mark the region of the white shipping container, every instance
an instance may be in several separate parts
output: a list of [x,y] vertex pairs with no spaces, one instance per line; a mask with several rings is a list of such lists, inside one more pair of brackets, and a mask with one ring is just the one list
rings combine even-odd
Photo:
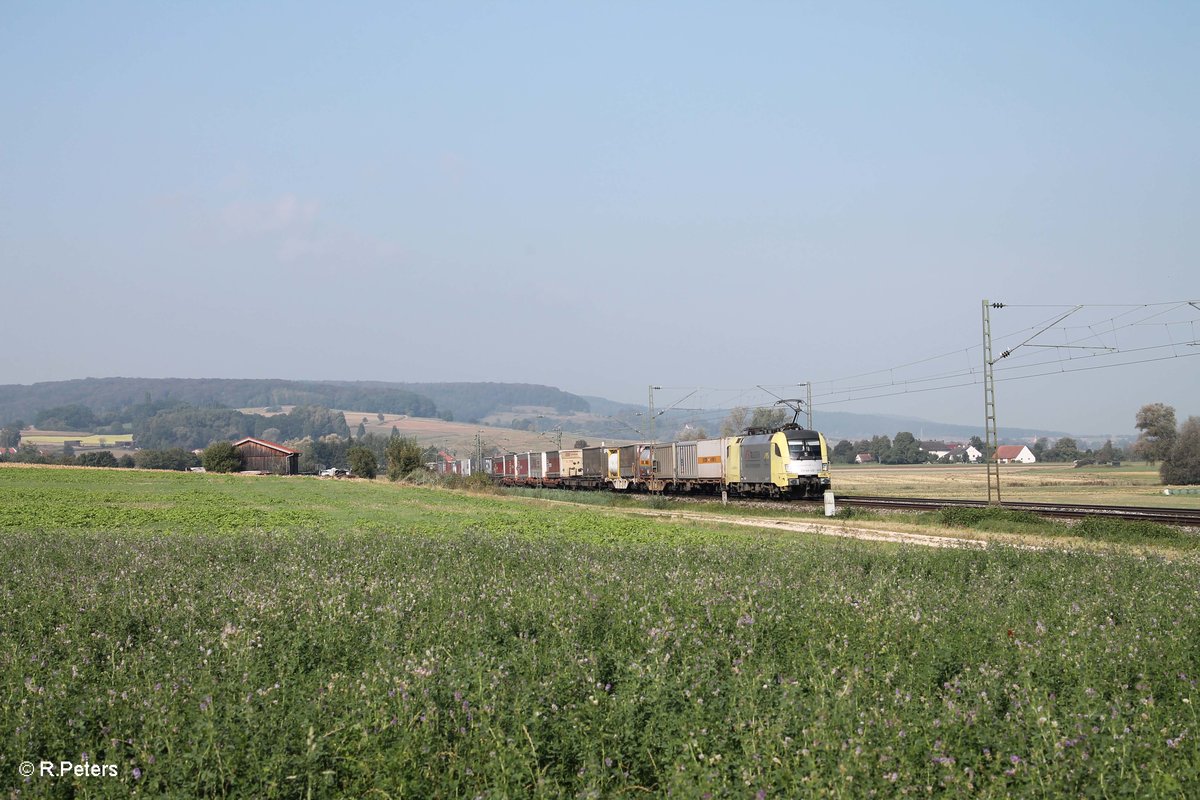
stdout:
[[710,439],[697,441],[697,459],[699,478],[704,479],[722,480],[724,474],[723,459],[723,439]]

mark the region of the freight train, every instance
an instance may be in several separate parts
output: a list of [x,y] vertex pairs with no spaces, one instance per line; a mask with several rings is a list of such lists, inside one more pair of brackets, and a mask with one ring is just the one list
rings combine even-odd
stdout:
[[[484,459],[482,468],[492,481],[500,485],[661,493],[728,493],[733,496],[783,498],[817,498],[831,488],[829,450],[824,435],[792,423],[772,430],[748,429],[743,435],[683,442],[642,443],[508,454]],[[475,467],[468,460],[429,465],[439,471],[466,475]]]

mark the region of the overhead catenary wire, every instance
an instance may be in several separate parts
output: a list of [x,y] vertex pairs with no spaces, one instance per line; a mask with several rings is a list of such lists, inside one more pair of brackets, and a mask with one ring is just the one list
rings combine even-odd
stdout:
[[[1007,354],[996,360],[996,382],[1006,382],[1056,375],[1118,368],[1200,355],[1200,300],[1180,300],[1154,303],[1125,304],[1004,304],[1005,309],[1054,309],[1058,311],[1033,324],[993,338],[998,350]],[[813,406],[834,405],[903,395],[952,390],[982,384],[981,344],[973,344],[934,355],[904,361],[899,364],[831,379],[813,380]],[[695,387],[693,392],[732,395],[724,406],[766,407],[773,404],[753,402],[756,391],[779,399],[779,392],[800,384],[760,384],[753,387]],[[1090,311],[1118,311],[1080,324],[1062,324],[1068,319],[1081,317]],[[924,372],[918,368],[960,358],[959,365]],[[1191,318],[1163,320],[1173,312],[1188,313]],[[1141,340],[1157,331],[1166,336],[1149,342]],[[1053,333],[1061,337],[1054,341],[1039,341]]]

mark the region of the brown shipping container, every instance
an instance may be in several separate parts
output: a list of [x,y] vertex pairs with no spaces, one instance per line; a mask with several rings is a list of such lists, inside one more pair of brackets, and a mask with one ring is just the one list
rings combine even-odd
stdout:
[[608,458],[608,448],[602,447],[590,447],[582,449],[582,477],[602,479],[606,477]]

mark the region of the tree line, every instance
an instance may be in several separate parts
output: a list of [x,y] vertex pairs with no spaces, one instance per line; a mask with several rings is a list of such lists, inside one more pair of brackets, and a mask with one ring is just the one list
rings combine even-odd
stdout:
[[[469,421],[476,422],[494,412],[521,406],[548,407],[564,414],[591,410],[587,399],[546,385],[501,383],[423,383],[296,381],[272,379],[191,379],[91,378],[24,385],[0,385],[0,420],[32,419],[43,409],[83,406],[93,411],[100,425],[116,411],[138,404],[141,397],[205,408],[229,408],[303,405]],[[62,425],[53,429],[92,430],[92,425]]]
[[15,454],[0,454],[0,462],[46,465],[84,466],[182,471],[202,465],[201,457],[192,452],[179,448],[163,450],[145,449],[118,457],[108,450],[90,451],[76,455],[70,448],[65,448],[62,452],[51,454],[42,453],[37,447],[29,444],[22,444]]
[[[348,469],[357,477],[372,479],[376,477],[381,464],[385,466],[388,477],[392,480],[398,480],[423,467],[425,454],[416,439],[395,435],[387,438],[372,434],[357,440],[330,435],[316,440],[308,439],[298,443],[300,451],[299,472],[313,472],[330,467]],[[200,458],[202,466],[209,472],[236,472],[244,468],[244,460],[241,452],[228,441],[217,441],[205,448]]]
[[208,408],[222,407],[226,408],[307,405],[432,417],[437,416],[439,408],[431,398],[401,384],[350,382],[294,381],[271,379],[188,379],[90,378],[78,380],[0,386],[0,420],[31,419],[43,409],[76,405],[87,406],[100,417],[140,403],[142,398]]
[[[350,470],[358,477],[374,478],[382,466],[391,480],[399,480],[437,456],[437,448],[422,448],[416,439],[393,434],[390,438],[371,434],[360,439],[344,438],[331,434],[314,439],[308,438],[288,442],[288,446],[301,451],[298,465],[300,473],[315,473],[322,469],[333,467]],[[118,457],[106,449],[76,454],[68,447],[62,453],[44,454],[31,444],[21,445],[16,454],[0,454],[0,462],[34,464],[148,469],[181,471],[201,467],[214,472],[236,472],[244,468],[244,458],[229,439],[211,442],[200,454],[182,448],[144,449]]]
[[[343,414],[321,406],[296,406],[291,412],[272,415],[248,414],[230,408],[201,408],[175,401],[151,401],[147,398],[145,403],[126,407],[119,412],[99,415],[86,406],[74,405],[51,408],[38,413],[33,421],[37,429],[83,431],[114,436],[132,435],[141,449],[200,449],[217,440],[232,440],[251,436],[276,441],[330,435],[349,437],[350,431]],[[27,424],[17,419],[0,429],[0,447],[17,447],[20,441],[20,432]]]
[[219,440],[234,440],[250,436],[281,442],[294,439],[332,435],[348,438],[351,432],[343,414],[320,406],[297,406],[291,412],[272,415],[248,414],[232,409],[205,409],[186,406],[160,412],[138,424],[134,432],[139,447],[159,448],[182,447],[186,449],[197,449]]

